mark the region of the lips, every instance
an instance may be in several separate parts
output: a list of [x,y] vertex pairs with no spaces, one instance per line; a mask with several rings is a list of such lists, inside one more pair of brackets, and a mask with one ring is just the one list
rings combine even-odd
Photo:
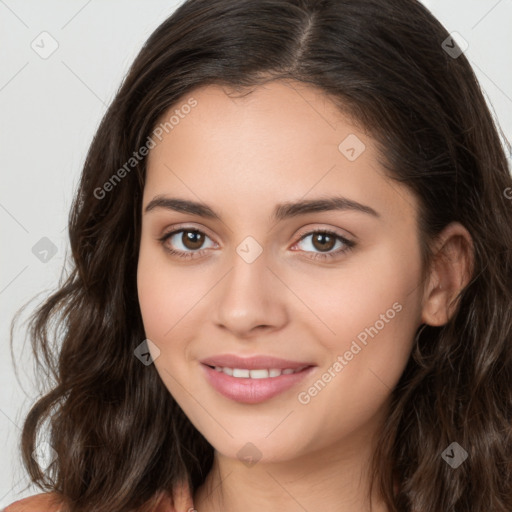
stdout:
[[253,370],[260,369],[291,369],[296,370],[303,367],[314,366],[314,363],[306,361],[298,361],[288,360],[272,356],[266,355],[246,357],[245,358],[231,354],[223,354],[215,356],[209,357],[200,361],[203,364],[213,367],[223,367],[243,369]]
[[[224,354],[202,360],[200,365],[208,382],[214,389],[225,397],[234,401],[247,404],[255,404],[265,401],[290,389],[297,385],[315,370],[316,365],[305,361],[295,361],[278,358],[271,356],[255,356],[248,358],[242,358],[234,355]],[[270,372],[267,377],[264,371]]]

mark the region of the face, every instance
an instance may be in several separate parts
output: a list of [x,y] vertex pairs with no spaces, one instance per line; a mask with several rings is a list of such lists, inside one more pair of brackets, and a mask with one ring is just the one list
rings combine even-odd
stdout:
[[178,110],[171,128],[158,132],[161,139],[149,153],[143,199],[142,228],[138,270],[138,295],[146,334],[159,376],[195,426],[221,455],[232,458],[250,456],[263,460],[286,461],[322,449],[344,446],[358,435],[375,430],[385,414],[391,392],[407,364],[415,332],[421,321],[421,266],[416,199],[408,190],[385,176],[372,139],[345,118],[321,92],[304,84],[276,81],[257,88],[246,97],[234,98],[219,86],[200,87],[165,114],[163,122]]

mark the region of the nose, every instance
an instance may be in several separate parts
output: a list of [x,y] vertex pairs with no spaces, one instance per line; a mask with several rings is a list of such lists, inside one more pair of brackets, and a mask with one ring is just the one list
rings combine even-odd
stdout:
[[236,253],[232,260],[233,264],[231,268],[216,288],[214,298],[216,302],[215,311],[215,322],[217,326],[229,331],[238,338],[248,338],[261,334],[262,330],[271,331],[281,329],[288,320],[288,312],[286,303],[287,289],[281,280],[276,276],[276,272],[268,266],[269,262],[264,250],[258,258],[250,263],[246,261]]

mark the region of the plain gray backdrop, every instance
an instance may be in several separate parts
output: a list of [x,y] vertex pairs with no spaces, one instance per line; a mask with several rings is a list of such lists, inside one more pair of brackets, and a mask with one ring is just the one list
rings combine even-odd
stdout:
[[[68,252],[67,215],[87,150],[100,120],[130,65],[144,42],[158,25],[173,12],[180,3],[175,1],[95,0],[40,1],[0,0],[0,126],[2,182],[0,193],[0,215],[2,246],[0,265],[1,336],[0,353],[0,447],[0,509],[15,500],[42,491],[30,485],[22,467],[18,449],[22,422],[30,406],[39,395],[29,344],[22,328],[15,332],[14,343],[20,378],[15,375],[9,347],[10,323],[16,311],[25,303],[37,295],[42,298],[57,284]],[[450,32],[458,32],[468,44],[465,53],[475,70],[490,106],[508,140],[512,141],[512,70],[510,52],[512,45],[512,0],[424,0],[426,4]],[[32,302],[27,311],[32,310],[36,302]]]

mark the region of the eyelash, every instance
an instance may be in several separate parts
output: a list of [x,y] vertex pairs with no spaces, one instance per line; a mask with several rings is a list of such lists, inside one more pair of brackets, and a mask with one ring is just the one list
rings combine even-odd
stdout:
[[[356,243],[343,237],[335,232],[323,229],[315,229],[302,235],[296,243],[300,242],[309,236],[319,233],[334,237],[345,245],[345,247],[334,252],[330,253],[312,253],[315,255],[310,259],[320,259],[322,260],[331,259],[348,252],[355,247]],[[197,233],[209,236],[205,233],[198,229],[192,228],[182,228],[165,234],[157,240],[163,245],[164,250],[170,254],[179,258],[190,259],[197,257],[195,255],[207,250],[207,249],[186,252],[182,251],[177,251],[166,246],[165,242],[174,235],[178,233],[187,232]]]

